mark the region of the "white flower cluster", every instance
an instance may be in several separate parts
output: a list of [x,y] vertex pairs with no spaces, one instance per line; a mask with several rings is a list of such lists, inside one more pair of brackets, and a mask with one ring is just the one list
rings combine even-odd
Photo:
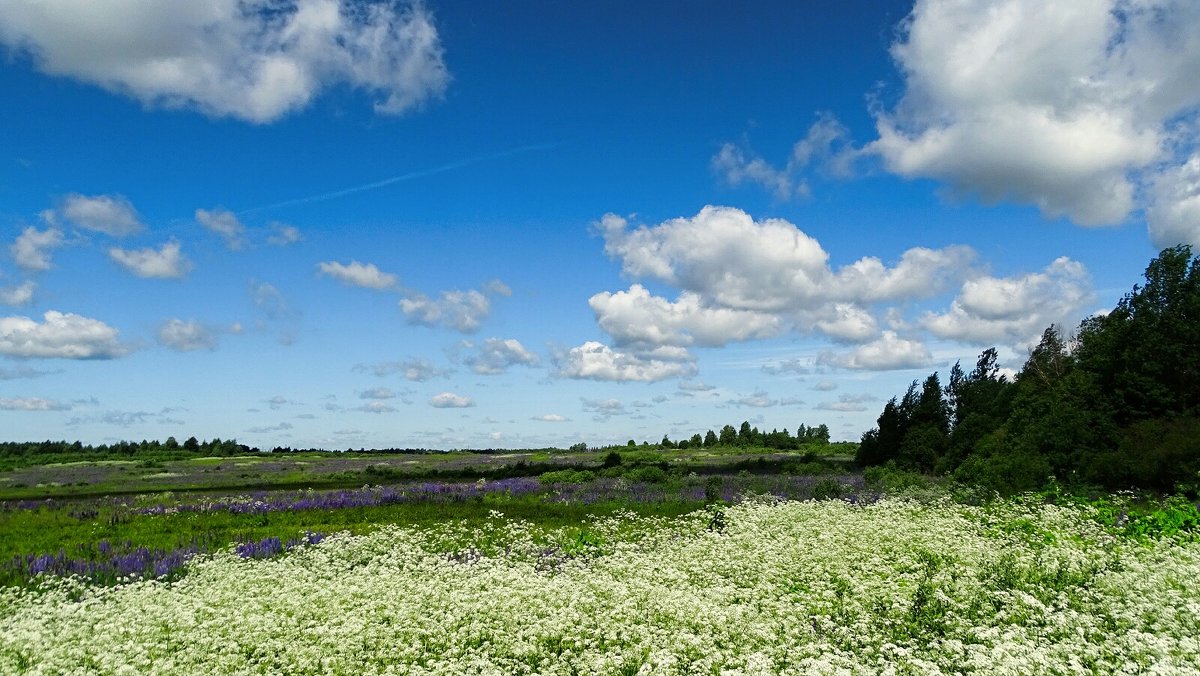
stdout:
[[[982,507],[889,500],[861,507],[837,501],[742,505],[725,510],[722,528],[710,528],[710,511],[670,520],[623,515],[586,524],[588,548],[570,549],[569,538],[584,539],[579,529],[546,533],[526,523],[493,518],[484,527],[386,528],[365,536],[340,535],[273,560],[241,560],[228,552],[198,560],[178,583],[143,581],[105,589],[75,581],[47,581],[40,589],[0,589],[0,673],[55,673],[764,674],[859,673],[1200,673],[1200,545],[1167,541],[1148,545],[1111,536],[1080,508],[1000,503]],[[562,545],[556,565],[544,566],[548,547]],[[466,556],[452,548],[477,541]]]

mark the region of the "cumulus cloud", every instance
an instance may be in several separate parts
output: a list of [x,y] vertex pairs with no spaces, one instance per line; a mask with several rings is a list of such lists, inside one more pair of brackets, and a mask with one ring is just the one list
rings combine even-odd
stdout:
[[398,361],[379,362],[374,364],[359,364],[354,367],[354,371],[369,372],[380,377],[396,374],[400,375],[409,381],[422,382],[438,377],[443,377],[451,372],[447,369],[438,368],[426,359],[416,358]]
[[845,303],[838,303],[833,305],[831,318],[816,321],[816,328],[833,339],[851,342],[861,342],[878,335],[878,326],[872,315],[856,305]]
[[745,183],[758,184],[770,192],[778,199],[787,200],[795,193],[806,196],[809,191],[806,184],[795,185],[788,171],[774,167],[761,157],[748,156],[746,151],[731,143],[725,143],[711,161],[712,170],[733,186],[739,186]]
[[511,366],[518,365],[532,366],[539,362],[538,356],[529,351],[516,339],[489,338],[479,345],[477,353],[466,358],[465,362],[473,372],[483,375],[495,375],[505,373]]
[[72,409],[70,404],[53,400],[36,397],[22,397],[6,398],[0,397],[0,410],[33,412],[34,411],[64,411]]
[[1022,351],[1036,344],[1047,325],[1075,325],[1086,313],[1084,308],[1090,306],[1094,299],[1089,275],[1084,265],[1061,256],[1040,272],[1005,278],[984,276],[966,281],[946,313],[926,313],[920,324],[936,336],[978,345],[1003,344]]
[[802,375],[811,372],[811,365],[805,360],[798,358],[793,358],[770,364],[764,364],[761,368],[763,372],[773,375],[777,375],[785,373],[792,373]]
[[158,343],[177,351],[214,350],[217,346],[217,337],[211,329],[194,320],[185,321],[177,318],[172,318],[163,323],[157,331]]
[[682,290],[675,301],[651,294],[643,284],[633,284],[627,291],[598,293],[588,300],[600,328],[611,336],[615,346],[635,355],[660,347],[722,346],[731,342],[773,337],[790,330],[802,333],[820,332],[840,342],[864,343],[881,335],[872,308],[880,303],[909,301],[934,296],[971,275],[976,253],[968,247],[952,246],[937,250],[919,247],[906,250],[893,266],[871,256],[835,269],[828,264],[829,255],[817,241],[789,222],[778,218],[758,221],[737,208],[706,206],[694,217],[669,220],[652,227],[631,227],[625,219],[608,213],[595,226],[605,239],[605,253],[621,262],[625,275],[657,280]]
[[65,197],[57,213],[77,227],[115,237],[122,237],[140,232],[144,227],[137,212],[127,198],[120,195],[103,195],[87,196],[73,193]]
[[669,378],[693,376],[697,370],[693,359],[684,349],[666,347],[639,353],[617,351],[597,341],[589,341],[556,356],[557,369],[556,375],[567,378],[622,382],[628,381],[655,382]]
[[1139,179],[1156,186],[1151,231],[1155,237],[1170,241],[1175,212],[1185,212],[1196,191],[1175,191],[1173,173],[1189,173],[1183,158],[1197,149],[1197,126],[1177,123],[1194,115],[1200,103],[1200,4],[1186,0],[1136,3],[1119,0],[1055,3],[1033,0],[918,0],[891,52],[906,81],[903,97],[894,110],[875,110],[878,138],[865,149],[880,156],[888,170],[905,177],[940,179],[955,193],[973,195],[990,202],[1008,200],[1037,206],[1047,217],[1065,217],[1085,227],[1121,223],[1137,205]]
[[51,268],[50,251],[63,245],[66,241],[61,231],[52,227],[40,231],[34,227],[26,227],[9,248],[15,264],[29,271],[43,271]]
[[440,326],[453,329],[465,333],[472,333],[478,330],[491,311],[490,295],[511,296],[511,290],[499,280],[493,280],[484,285],[482,290],[461,290],[443,291],[436,300],[420,293],[412,292],[400,300],[400,307],[410,324],[433,327]]
[[377,400],[375,401],[371,401],[351,410],[362,412],[379,414],[395,412],[399,410],[393,406]]
[[733,401],[736,405],[743,406],[761,408],[772,407],[780,404],[779,400],[770,397],[766,392],[761,391],[757,391],[751,394],[743,396]]
[[748,213],[732,207],[705,206],[695,217],[673,219],[652,227],[629,228],[626,219],[607,213],[596,226],[605,239],[605,253],[621,262],[625,275],[657,280],[698,295],[707,306],[755,312],[821,313],[837,302],[870,303],[933,296],[965,274],[974,256],[968,247],[951,247],[939,250],[916,248],[905,252],[896,266],[889,268],[876,258],[867,257],[834,272],[828,264],[829,256],[818,241],[784,219],[754,220]]
[[450,392],[444,392],[434,396],[429,400],[429,404],[436,408],[462,408],[471,407],[475,405],[471,397],[457,394]]
[[809,129],[805,137],[795,143],[785,166],[777,168],[764,159],[733,143],[725,143],[711,160],[711,169],[731,185],[737,186],[747,183],[758,184],[780,200],[809,196],[811,190],[805,177],[806,172],[812,169],[832,175],[845,177],[852,174],[854,162],[860,154],[850,140],[848,130],[833,115],[823,114]]
[[265,0],[220,0],[198,3],[96,3],[89,0],[68,1],[0,3],[0,42],[30,55],[39,71],[65,76],[135,98],[150,106],[196,109],[206,114],[266,123],[306,106],[325,88],[348,85],[373,95],[377,113],[403,113],[444,92],[450,78],[442,58],[442,48],[430,12],[420,3],[352,3],[345,0],[300,0],[283,4]]
[[284,247],[299,242],[304,238],[297,227],[279,222],[270,223],[271,233],[268,237],[267,241],[270,245]]
[[1150,189],[1151,199],[1146,215],[1151,239],[1156,247],[1167,248],[1181,243],[1190,245],[1200,251],[1200,150],[1185,163],[1178,167],[1164,170],[1154,179]]
[[36,287],[36,283],[30,281],[26,281],[19,285],[11,287],[0,288],[0,305],[15,306],[25,305],[32,301]]
[[230,250],[239,250],[244,244],[243,236],[245,228],[235,214],[225,209],[218,208],[213,210],[197,209],[194,214],[197,222],[210,231],[221,236]]
[[920,368],[926,367],[932,363],[932,355],[924,344],[916,340],[901,338],[894,331],[884,330],[881,337],[850,352],[838,353],[830,351],[822,352],[817,359],[818,365],[850,369],[873,370],[886,370]]
[[554,423],[559,422],[566,422],[570,419],[558,414],[543,414],[545,415],[535,416],[530,419],[541,422],[550,422]]
[[396,393],[387,387],[376,387],[364,391],[359,394],[359,398],[364,399],[384,400],[388,399],[392,399],[396,397]]
[[685,292],[674,302],[653,295],[641,284],[633,284],[628,291],[598,293],[589,299],[589,304],[595,314],[598,324],[619,345],[631,345],[720,346],[731,342],[770,337],[782,332],[783,324],[779,317],[769,313],[718,307],[705,307],[699,293]]
[[623,415],[626,411],[624,404],[620,401],[612,398],[606,399],[595,399],[581,398],[582,408],[585,412],[595,413],[605,417],[617,415]]
[[109,257],[131,273],[139,277],[167,279],[184,277],[191,269],[192,264],[181,252],[181,245],[177,242],[173,241],[163,244],[159,249],[149,248],[134,250],[128,250],[115,247],[109,249]]
[[110,359],[126,355],[131,349],[118,340],[118,330],[100,321],[75,314],[48,310],[43,316],[42,322],[23,316],[0,317],[0,354],[16,357],[80,359]]
[[371,263],[361,264],[357,260],[353,260],[348,264],[343,264],[335,261],[319,262],[317,267],[320,274],[328,276],[348,285],[378,290],[385,290],[396,286],[398,279],[394,274],[382,272],[378,267]]

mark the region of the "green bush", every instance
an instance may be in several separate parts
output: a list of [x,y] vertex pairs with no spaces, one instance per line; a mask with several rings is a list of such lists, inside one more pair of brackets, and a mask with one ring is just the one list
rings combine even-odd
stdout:
[[824,478],[816,482],[813,488],[812,495],[813,499],[818,500],[839,499],[848,493],[849,487],[834,478]]
[[594,472],[587,470],[574,470],[566,469],[547,472],[540,475],[538,480],[544,485],[558,484],[560,483],[579,484],[588,482],[595,478]]
[[664,483],[668,478],[667,473],[659,467],[655,466],[644,466],[632,468],[626,471],[623,476],[630,481],[649,483]]

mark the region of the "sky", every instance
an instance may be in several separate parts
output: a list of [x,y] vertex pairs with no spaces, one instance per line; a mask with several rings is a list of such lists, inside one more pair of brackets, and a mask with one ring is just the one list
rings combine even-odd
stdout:
[[817,3],[611,2],[604,3],[320,0],[224,0],[183,4],[159,0],[17,0],[0,4],[0,436],[7,440],[234,439],[261,448],[523,448],[678,439],[746,421],[765,431],[826,423],[835,439],[856,440],[906,385],[996,347],[1011,375],[1051,323],[1071,331],[1081,319],[1113,307],[1163,246],[1200,245],[1200,8],[1193,0],[938,0]]

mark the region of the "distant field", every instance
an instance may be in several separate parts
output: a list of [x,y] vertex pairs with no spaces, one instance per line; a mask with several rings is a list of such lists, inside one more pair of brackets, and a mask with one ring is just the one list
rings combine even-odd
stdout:
[[[552,452],[384,454],[330,452],[241,455],[218,457],[186,457],[171,459],[96,460],[34,465],[0,471],[0,500],[104,495],[169,491],[230,490],[315,487],[319,488],[350,487],[407,479],[496,478],[533,475],[565,467],[592,467],[601,464],[606,452]],[[853,459],[854,445],[832,444],[807,446],[803,452],[779,452],[768,449],[726,448],[671,450],[622,449],[628,457],[689,471],[718,472],[729,468],[755,470],[754,463],[762,461],[769,470],[776,464],[811,457],[846,463]]]

